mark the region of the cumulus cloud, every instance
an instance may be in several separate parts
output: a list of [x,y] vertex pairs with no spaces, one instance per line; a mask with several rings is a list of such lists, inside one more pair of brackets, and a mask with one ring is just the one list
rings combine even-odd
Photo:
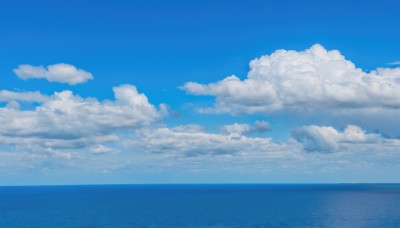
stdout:
[[48,65],[46,70],[46,68],[42,66],[34,66],[26,64],[20,65],[15,69],[13,70],[16,75],[20,78],[24,80],[31,79],[45,79],[51,82],[67,83],[70,85],[74,85],[85,82],[89,80],[93,79],[93,75],[91,73],[81,69],[79,69],[72,65],[63,63]]
[[352,62],[348,60],[337,50],[327,51],[322,45],[317,44],[304,51],[279,50],[269,55],[263,56],[250,62],[250,69],[246,79],[242,80],[233,75],[222,80],[208,84],[201,84],[194,82],[187,82],[180,88],[192,95],[208,95],[216,97],[215,107],[200,109],[201,112],[214,113],[228,113],[234,115],[253,113],[266,113],[282,109],[305,110],[317,110],[322,108],[329,110],[367,108],[380,108],[395,109],[400,108],[400,68],[379,68],[370,72],[365,72],[355,66]]
[[303,143],[305,151],[322,152],[331,152],[342,148],[342,149],[350,144],[381,144],[398,142],[400,140],[384,139],[380,134],[367,133],[358,126],[353,125],[349,125],[341,132],[332,127],[328,126],[319,126],[312,125],[308,126],[305,126],[292,130],[291,134],[293,138],[299,142]]
[[[42,101],[41,103],[32,110],[21,110],[17,108],[8,106],[0,108],[0,144],[23,146],[32,149],[65,149],[82,148],[107,142],[118,140],[118,132],[122,130],[131,131],[151,124],[160,120],[161,115],[155,106],[149,103],[147,98],[144,94],[138,93],[136,87],[131,85],[122,85],[113,88],[115,100],[106,100],[101,102],[94,98],[83,98],[68,91],[56,92]],[[97,153],[104,153],[106,148],[102,147],[93,149],[92,152]]]

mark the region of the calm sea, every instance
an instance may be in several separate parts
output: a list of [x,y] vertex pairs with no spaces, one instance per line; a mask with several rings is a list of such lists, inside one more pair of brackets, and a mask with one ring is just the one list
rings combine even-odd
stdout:
[[0,227],[183,227],[344,227],[400,227],[400,185],[390,184],[333,184],[331,185],[114,185],[92,186],[52,186],[30,187],[0,187]]

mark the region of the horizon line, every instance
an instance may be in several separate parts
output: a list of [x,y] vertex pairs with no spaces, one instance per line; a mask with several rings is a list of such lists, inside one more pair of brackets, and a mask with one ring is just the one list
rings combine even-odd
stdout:
[[27,185],[0,185],[0,189],[2,187],[61,187],[66,186],[64,187],[72,186],[70,187],[77,186],[121,186],[138,185],[136,186],[154,185],[152,186],[161,185],[165,186],[168,185],[187,185],[185,186],[194,185],[216,185],[214,186],[221,185],[396,185],[400,184],[400,182],[329,182],[323,183],[307,182],[279,183],[261,183],[257,182],[251,183],[237,183],[231,182],[233,183],[133,183],[111,184],[49,184]]

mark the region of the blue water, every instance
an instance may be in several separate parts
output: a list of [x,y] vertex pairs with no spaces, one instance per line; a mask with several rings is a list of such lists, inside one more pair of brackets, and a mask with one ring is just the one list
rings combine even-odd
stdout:
[[333,185],[115,185],[93,186],[53,186],[31,187],[0,187],[0,227],[352,227],[400,227],[400,185],[379,184],[353,185],[344,185]]

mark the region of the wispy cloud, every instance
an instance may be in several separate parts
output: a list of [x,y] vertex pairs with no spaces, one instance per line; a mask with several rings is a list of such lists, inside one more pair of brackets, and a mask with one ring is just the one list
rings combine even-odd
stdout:
[[400,65],[400,61],[393,61],[395,62],[386,63],[389,65]]
[[58,63],[60,64],[55,64],[47,66],[47,70],[44,66],[34,66],[26,64],[20,65],[15,69],[13,70],[16,75],[20,78],[25,80],[30,79],[45,79],[51,82],[67,83],[70,85],[74,85],[85,82],[89,80],[93,79],[93,75],[91,73],[81,69],[79,69],[72,65],[63,63]]

